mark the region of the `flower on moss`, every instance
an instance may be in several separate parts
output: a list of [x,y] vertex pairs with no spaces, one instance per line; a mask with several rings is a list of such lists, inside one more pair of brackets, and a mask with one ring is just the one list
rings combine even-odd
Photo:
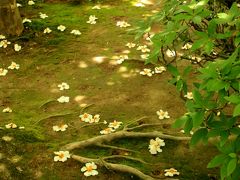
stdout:
[[52,32],[52,30],[51,29],[47,27],[48,28],[45,28],[43,33],[46,34],[48,34]]
[[97,168],[96,164],[93,162],[89,162],[91,163],[86,163],[85,166],[84,165],[81,169],[81,172],[84,172],[84,175],[88,177],[89,176],[93,176],[98,175],[98,171],[96,170]]
[[64,82],[63,82],[57,86],[59,87],[61,91],[64,90],[66,90],[70,88],[68,84]]
[[78,30],[73,30],[72,29],[71,34],[77,35],[75,36],[80,35],[81,35],[81,32]]
[[81,121],[86,122],[92,123],[92,120],[93,116],[91,114],[85,113],[79,116]]
[[141,55],[140,55],[142,59],[145,59],[143,60],[148,59],[149,55],[150,54],[143,54]]
[[39,15],[41,19],[44,19],[48,17],[46,14],[40,12]]
[[6,39],[6,37],[4,35],[0,34],[0,40]]
[[159,117],[159,119],[171,118],[169,117],[171,116],[169,116],[167,111],[164,112],[164,111],[160,109],[160,110],[156,112]]
[[28,5],[30,5],[30,6],[35,4],[36,3],[32,0],[30,0],[29,2],[28,0]]
[[176,52],[173,50],[167,49],[166,54],[168,57],[175,57],[176,56]]
[[159,74],[167,70],[166,69],[164,66],[159,66],[161,67],[155,67],[155,73]]
[[113,128],[107,127],[109,128],[106,128],[100,131],[100,134],[102,134],[106,135],[111,133],[115,131]]
[[9,67],[8,65],[8,69],[12,69],[10,70],[17,69],[17,71],[20,67],[20,65],[14,62],[13,61]]
[[116,62],[118,64],[122,64],[126,58],[127,59],[128,59],[128,55],[120,55]]
[[186,97],[188,99],[192,100],[193,98],[193,93],[191,92],[187,92],[187,94],[183,96]]
[[58,155],[54,157],[54,161],[59,161],[63,162],[67,161],[68,157],[69,159],[70,157],[69,151],[57,151],[59,152],[54,152],[55,155]]
[[57,28],[58,30],[63,32],[64,30],[65,32],[66,27],[62,25],[59,25]]
[[100,120],[100,116],[101,115],[97,114],[93,116],[95,117],[92,118],[92,120],[94,123],[98,123]]
[[150,69],[144,68],[143,71],[140,71],[141,76],[142,75],[146,75],[150,77],[152,76],[152,70]]
[[8,70],[6,69],[0,68],[0,76],[6,76],[6,75],[8,72]]
[[132,48],[136,46],[136,44],[131,42],[129,43],[128,43],[125,45],[129,48]]
[[30,19],[26,18],[25,17],[22,21],[23,25],[25,23],[31,23],[32,21]]
[[70,98],[66,96],[62,96],[56,100],[59,102],[62,103],[68,103]]
[[61,131],[67,131],[65,130],[69,127],[68,126],[67,124],[63,124],[59,125],[56,125],[52,127],[54,132],[55,130],[56,132]]
[[12,43],[6,40],[2,40],[1,42],[0,40],[0,47],[7,48],[8,45]]
[[13,129],[17,128],[17,125],[13,123],[8,123],[10,124],[6,124],[5,127],[8,129],[12,128]]
[[94,15],[90,15],[89,17],[89,21],[88,19],[87,23],[92,24],[96,24],[96,20],[99,19]]
[[11,113],[12,111],[13,110],[9,107],[5,108],[4,108],[2,112],[7,113]]
[[181,49],[186,50],[191,49],[192,45],[193,44],[187,43],[183,46],[182,47]]
[[21,46],[17,44],[14,44],[14,50],[17,52],[21,50]]
[[113,122],[109,123],[108,127],[110,128],[117,129],[122,125],[122,122],[114,120]]
[[149,152],[152,154],[157,154],[158,152],[162,152],[161,146],[165,146],[165,144],[164,140],[163,140],[158,137],[154,140],[155,139],[151,139],[150,141],[149,148]]
[[123,28],[131,26],[131,25],[124,21],[117,21],[116,26]]
[[175,175],[179,175],[180,174],[176,169],[172,168],[164,170],[165,174],[163,175],[173,177]]
[[149,50],[148,47],[145,45],[141,46],[139,46],[138,45],[137,50],[144,52],[142,53],[150,52],[150,48]]

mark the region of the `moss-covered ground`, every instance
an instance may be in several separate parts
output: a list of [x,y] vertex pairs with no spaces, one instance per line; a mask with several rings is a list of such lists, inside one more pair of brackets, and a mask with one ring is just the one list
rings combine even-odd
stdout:
[[[143,61],[127,60],[122,65],[113,65],[112,57],[127,53],[130,59],[140,59],[140,53],[135,49],[128,49],[124,44],[134,41],[135,34],[128,30],[136,26],[140,20],[160,9],[160,5],[156,3],[150,4],[143,7],[135,7],[131,0],[101,2],[101,10],[93,10],[94,3],[76,4],[56,1],[52,3],[36,1],[34,6],[24,6],[20,10],[22,16],[31,19],[33,23],[25,24],[25,32],[19,37],[9,37],[10,41],[20,44],[23,49],[19,52],[14,52],[11,44],[7,49],[0,49],[0,67],[7,68],[13,61],[21,65],[19,70],[10,70],[6,76],[0,77],[0,111],[9,106],[13,109],[12,113],[0,113],[0,137],[7,136],[14,137],[9,143],[0,138],[0,165],[1,179],[47,179],[51,180],[92,179],[114,180],[121,179],[138,179],[130,175],[111,171],[104,168],[99,168],[99,177],[85,178],[80,170],[83,165],[71,159],[63,163],[53,161],[54,153],[67,143],[92,137],[99,135],[99,131],[107,125],[101,124],[81,128],[84,123],[79,120],[80,113],[100,114],[102,120],[110,122],[116,119],[125,123],[141,117],[146,116],[145,122],[152,123],[162,123],[162,125],[153,129],[181,136],[180,130],[170,129],[171,124],[176,118],[185,113],[184,104],[174,87],[168,83],[170,75],[165,73],[151,77],[141,76],[138,72],[145,67]],[[131,161],[127,161],[123,159],[113,160],[115,162],[127,164],[137,168],[148,174],[163,177],[164,169],[174,167],[180,172],[179,179],[199,180],[210,179],[216,176],[216,171],[207,169],[206,166],[209,160],[215,153],[215,149],[210,146],[199,145],[196,149],[190,149],[186,142],[176,142],[167,140],[163,152],[156,155],[151,155],[148,150],[149,138],[144,139],[120,139],[111,144],[134,149],[140,153],[131,154],[154,165],[141,164]],[[117,151],[95,147],[74,152],[89,157],[97,157],[106,155],[119,154]],[[70,126],[65,132],[53,132],[52,126],[64,122]],[[171,118],[166,120],[159,120],[156,111],[160,109],[168,111]],[[120,20],[124,20],[131,24],[131,28],[118,28],[115,23]],[[98,17],[97,24],[91,25],[86,23],[90,14]],[[60,91],[57,86],[62,82],[67,82],[70,86],[70,90]],[[63,95],[70,97],[70,103],[62,104],[56,100]],[[5,125],[12,122],[26,129],[6,129]],[[79,29],[83,35],[77,36],[70,34],[72,29]],[[68,28],[63,32],[57,31],[57,26],[61,24]],[[39,19],[39,12],[46,13],[49,17],[45,19]],[[44,34],[43,31],[47,26],[54,31],[49,34]],[[89,108],[83,109],[84,104],[91,105]]]

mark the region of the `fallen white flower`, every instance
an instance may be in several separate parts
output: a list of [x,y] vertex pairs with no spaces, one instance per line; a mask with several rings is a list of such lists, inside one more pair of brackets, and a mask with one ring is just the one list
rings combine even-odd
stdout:
[[2,40],[1,42],[0,40],[0,47],[7,48],[8,45],[12,43],[6,40]]
[[59,87],[61,91],[64,90],[66,90],[70,88],[68,84],[64,82],[63,82],[57,86]]
[[5,108],[4,108],[2,112],[7,113],[11,113],[12,111],[13,110],[9,107]]
[[0,40],[6,39],[6,37],[5,36],[0,34]]
[[17,52],[21,50],[21,46],[17,44],[14,44],[14,50]]
[[183,96],[186,97],[188,99],[192,100],[193,98],[193,93],[191,92],[187,92],[187,94]]
[[28,5],[34,5],[36,3],[34,1],[30,0],[29,2],[28,0]]
[[53,131],[57,131],[55,132],[62,131],[67,131],[65,130],[69,127],[68,126],[67,124],[63,124],[61,125],[57,126],[59,125],[53,126]]
[[44,29],[44,33],[43,31],[44,34],[48,34],[52,32],[52,30],[51,29],[47,27],[48,28]]
[[71,34],[77,35],[81,35],[81,32],[78,30],[73,30],[72,29]]
[[59,152],[54,152],[55,155],[58,155],[54,157],[54,161],[59,161],[63,162],[67,161],[68,157],[69,159],[70,157],[69,151],[57,151]]
[[40,14],[39,12],[40,18],[44,19],[48,17],[46,14],[40,12]]
[[143,71],[140,71],[141,76],[142,75],[146,75],[150,77],[152,76],[152,70],[150,69],[144,68]]
[[30,19],[26,18],[25,17],[22,21],[22,23],[31,23],[32,21]]
[[88,177],[89,176],[93,176],[98,175],[98,171],[96,170],[97,168],[96,164],[93,162],[89,163],[86,163],[85,166],[84,165],[81,169],[81,172],[84,172],[84,175]]
[[19,69],[20,67],[20,65],[14,62],[12,62],[10,66],[7,68],[12,70],[15,69]]
[[63,32],[64,30],[65,32],[66,27],[62,25],[59,25],[57,28],[58,30]]
[[157,73],[158,74],[163,72],[167,70],[166,69],[164,66],[159,66],[161,67],[155,67],[155,73]]
[[6,75],[8,72],[8,70],[6,69],[0,68],[0,76],[6,76]]
[[68,103],[70,98],[66,96],[62,96],[56,100],[59,102],[62,103]]
[[8,129],[12,128],[13,129],[17,128],[17,125],[13,123],[10,123],[4,126]]
[[180,173],[176,170],[177,169],[172,168],[164,170],[165,172],[165,174],[163,175],[173,177],[175,175],[179,175]]
[[167,48],[166,55],[169,57],[175,57],[176,56],[176,52],[172,50],[168,49]]
[[160,109],[160,110],[156,112],[159,117],[159,119],[171,118],[169,117],[171,116],[169,116],[167,111],[164,112],[164,111]]

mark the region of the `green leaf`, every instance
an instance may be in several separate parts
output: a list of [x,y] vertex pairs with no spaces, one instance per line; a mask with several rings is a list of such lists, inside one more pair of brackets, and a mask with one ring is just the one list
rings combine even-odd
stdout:
[[237,160],[238,159],[234,158],[230,160],[227,166],[227,176],[230,176],[236,168],[237,162]]
[[234,118],[235,117],[240,115],[240,104],[236,105],[238,106],[235,106],[233,114]]
[[196,24],[200,24],[202,20],[201,16],[196,16],[191,20]]
[[206,139],[208,132],[207,128],[201,128],[197,130],[193,135],[191,139],[190,144],[192,146],[196,145],[201,139]]
[[228,97],[229,96],[224,97],[226,100],[232,103],[236,104],[240,103],[240,96],[235,94],[232,94],[232,95]]
[[207,168],[212,168],[217,167],[224,163],[225,160],[228,159],[228,156],[224,154],[221,154],[216,156],[208,163]]
[[222,146],[226,143],[228,139],[229,133],[228,131],[222,131],[220,134],[220,146]]
[[167,69],[172,75],[176,77],[180,75],[180,74],[177,68],[170,64],[167,66]]
[[197,112],[191,113],[191,115],[193,122],[193,128],[197,128],[201,125],[204,120],[204,112],[203,111],[199,111]]
[[172,128],[180,128],[184,126],[185,126],[185,124],[189,118],[189,116],[185,115],[176,120],[172,126]]

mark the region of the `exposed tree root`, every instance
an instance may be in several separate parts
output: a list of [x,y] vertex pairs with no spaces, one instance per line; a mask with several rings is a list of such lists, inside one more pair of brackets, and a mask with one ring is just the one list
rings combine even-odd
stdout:
[[[136,120],[132,121],[124,126],[123,126],[122,130],[109,134],[105,135],[101,135],[85,140],[74,142],[67,144],[60,149],[70,151],[79,148],[85,148],[89,146],[96,146],[105,148],[109,148],[127,152],[139,153],[138,152],[130,149],[114,146],[105,144],[114,140],[122,138],[154,138],[158,137],[163,139],[167,139],[181,141],[186,141],[190,140],[190,137],[181,137],[164,134],[158,131],[150,132],[137,132],[132,130],[149,126],[156,126],[161,125],[160,123],[152,124],[142,124],[136,123],[146,118],[143,117]],[[107,156],[95,159],[80,156],[76,155],[72,155],[72,158],[82,163],[94,162],[100,166],[104,166],[108,169],[123,172],[132,174],[142,179],[146,180],[150,180],[159,179],[145,174],[137,169],[133,167],[121,164],[117,164],[108,162],[106,161],[110,159],[122,158],[138,162],[145,164],[154,165],[137,158],[126,155],[127,156],[121,155],[115,155]],[[164,178],[167,179],[169,178]]]
[[104,166],[109,169],[122,172],[133,174],[137,176],[142,179],[147,180],[154,180],[156,179],[152,177],[143,173],[137,169],[130,166],[125,165],[121,164],[116,164],[107,162],[103,159],[93,159],[80,156],[76,155],[72,155],[72,158],[82,163],[93,162],[100,166]]
[[136,138],[147,137],[151,138],[158,137],[163,139],[178,140],[190,140],[190,137],[180,137],[169,135],[164,134],[161,132],[156,131],[154,132],[129,132],[125,130],[123,130],[113,133],[110,134],[97,136],[86,140],[70,143],[62,147],[64,148],[61,149],[66,150],[72,150],[78,148],[83,148],[89,146],[99,146],[99,144],[101,144],[112,141],[116,139],[123,138]]

